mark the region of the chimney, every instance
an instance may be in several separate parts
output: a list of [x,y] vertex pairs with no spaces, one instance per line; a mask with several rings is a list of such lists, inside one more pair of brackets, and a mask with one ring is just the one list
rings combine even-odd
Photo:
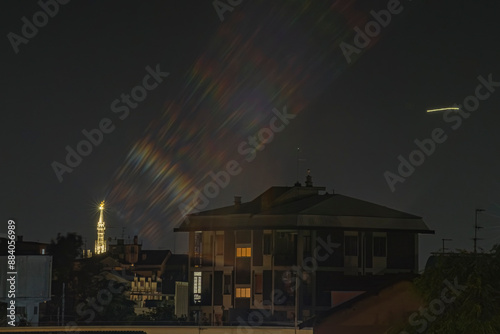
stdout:
[[311,187],[313,186],[312,177],[310,175],[310,168],[309,170],[308,168],[307,173],[305,184],[307,187]]
[[240,208],[241,204],[241,196],[234,196],[234,200],[235,208],[238,209]]

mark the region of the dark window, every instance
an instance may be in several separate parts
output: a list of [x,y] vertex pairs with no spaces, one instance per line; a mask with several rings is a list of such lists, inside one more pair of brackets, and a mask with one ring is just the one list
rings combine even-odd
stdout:
[[287,232],[277,232],[276,234],[274,251],[275,257],[275,265],[284,266],[290,266],[294,264],[297,258],[297,235],[293,233]]
[[227,266],[233,266],[234,264],[235,252],[235,248],[234,231],[230,231],[226,230],[225,232],[224,230],[224,243],[225,241],[224,250],[224,265]]
[[251,266],[251,258],[249,257],[240,257],[236,259],[235,274],[236,275],[235,280],[235,284],[250,284],[251,282],[251,270],[250,272]]
[[270,304],[272,299],[273,284],[272,279],[272,271],[270,270],[264,270],[263,273],[263,299],[265,304]]
[[263,239],[263,254],[265,255],[269,255],[271,254],[271,250],[272,236],[271,234],[264,234]]
[[202,232],[195,232],[194,237],[194,265],[197,266],[201,265],[202,261]]
[[311,236],[304,236],[303,239],[303,249],[304,253],[309,254],[310,254],[311,250]]
[[387,253],[386,248],[386,237],[374,237],[373,240],[373,255],[377,257],[386,257]]
[[231,275],[224,275],[224,294],[231,294],[232,290],[231,285]]
[[19,314],[21,316],[26,317],[26,307],[22,306],[20,307],[16,307],[17,314]]
[[221,271],[215,271],[214,276],[214,283],[213,292],[214,296],[213,299],[214,305],[222,305],[223,303],[223,272]]
[[357,236],[345,236],[345,256],[357,256],[358,254],[358,242],[357,244],[358,239]]
[[261,230],[255,230],[253,231],[252,246],[252,256],[253,266],[262,266],[263,264],[263,231]]
[[261,274],[255,274],[255,284],[254,293],[257,294],[262,294],[263,292],[263,275]]

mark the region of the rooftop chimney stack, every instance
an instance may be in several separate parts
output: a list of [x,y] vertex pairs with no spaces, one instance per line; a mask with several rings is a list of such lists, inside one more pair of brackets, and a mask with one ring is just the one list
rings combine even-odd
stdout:
[[238,209],[240,208],[241,204],[241,196],[234,196],[234,200],[235,208]]

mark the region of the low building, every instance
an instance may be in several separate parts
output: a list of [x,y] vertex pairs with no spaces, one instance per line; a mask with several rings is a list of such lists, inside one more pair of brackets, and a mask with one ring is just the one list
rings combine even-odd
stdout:
[[[15,322],[16,326],[22,325],[27,326],[38,326],[40,314],[40,305],[45,302],[51,300],[52,256],[46,255],[16,255],[15,262],[15,273],[11,274],[5,271],[8,267],[8,256],[0,256],[0,268],[3,268],[5,275],[0,281],[0,302],[9,304],[11,300],[15,300]],[[10,280],[11,276],[13,278],[12,285]]]

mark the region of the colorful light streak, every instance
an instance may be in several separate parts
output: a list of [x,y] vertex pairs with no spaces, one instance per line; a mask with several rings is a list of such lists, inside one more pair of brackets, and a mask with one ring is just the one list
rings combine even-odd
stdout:
[[[169,246],[163,243],[167,233],[183,219],[177,206],[187,200],[188,189],[200,185],[205,175],[212,170],[220,170],[228,160],[242,158],[236,154],[237,143],[264,126],[273,107],[288,106],[290,111],[296,114],[302,112],[328,89],[330,85],[348,66],[339,47],[341,41],[351,41],[354,35],[352,27],[365,24],[370,18],[367,14],[355,8],[353,0],[332,2],[328,1],[293,1],[277,4],[265,1],[257,1],[238,8],[220,27],[208,44],[205,52],[197,59],[184,79],[183,89],[180,95],[168,98],[162,115],[150,123],[143,137],[134,144],[121,167],[116,172],[106,195],[111,206],[115,207],[130,231],[155,245]],[[294,137],[292,133],[279,135]]]

